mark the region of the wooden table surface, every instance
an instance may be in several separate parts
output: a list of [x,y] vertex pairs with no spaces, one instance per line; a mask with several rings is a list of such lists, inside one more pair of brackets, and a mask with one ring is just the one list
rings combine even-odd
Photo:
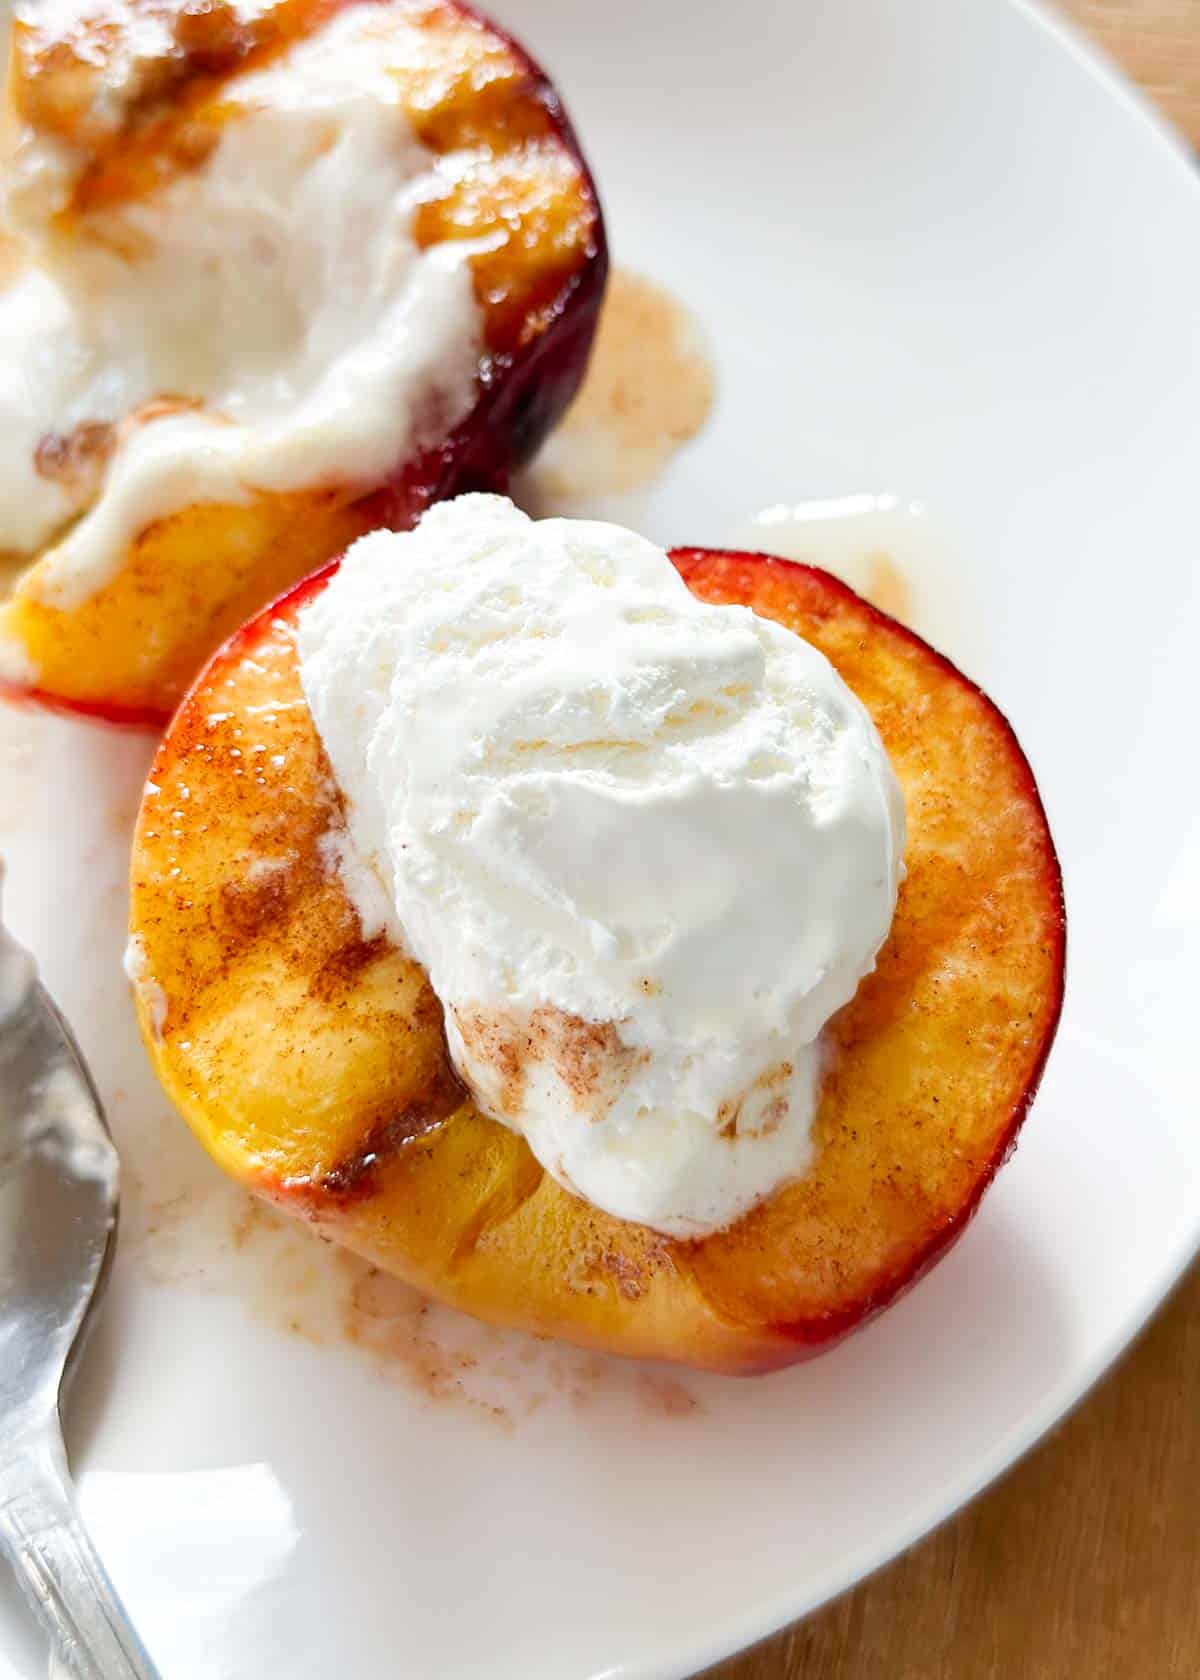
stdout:
[[[1200,1680],[1200,1266],[1190,1275],[1124,1362],[1059,1430],[990,1492],[890,1567],[778,1638],[712,1671],[707,1680]],[[1063,9],[1125,67],[1196,147],[1200,148],[1200,0],[1063,0]]]

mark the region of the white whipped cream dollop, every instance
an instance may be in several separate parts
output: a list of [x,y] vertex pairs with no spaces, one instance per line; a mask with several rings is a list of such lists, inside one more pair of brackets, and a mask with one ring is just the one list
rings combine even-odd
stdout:
[[[55,219],[79,161],[60,142],[20,130],[5,180],[8,216],[26,237],[35,263],[0,299],[0,551],[32,555],[49,546],[38,592],[56,607],[76,607],[112,578],[131,542],[146,524],[193,504],[245,500],[250,493],[346,483],[372,488],[420,446],[450,429],[470,409],[483,328],[463,242],[419,249],[412,218],[445,166],[417,141],[388,62],[387,10],[367,3],[346,10],[258,70],[233,74],[222,90],[232,109],[208,158],[150,191],[59,228]],[[114,99],[127,64],[113,61]],[[112,0],[136,22],[142,9]]]
[[365,921],[378,927],[381,902],[390,909],[390,931],[424,966],[443,1005],[451,1057],[482,1109],[524,1134],[539,1161],[568,1187],[609,1213],[687,1238],[725,1226],[810,1164],[824,1024],[854,993],[890,929],[902,867],[904,816],[899,788],[870,716],[819,651],[745,608],[704,604],[691,594],[662,550],[619,526],[559,519],[533,522],[500,497],[468,496],[432,509],[411,534],[375,533],[354,544],[328,587],[299,615],[298,638],[302,686],[347,805],[348,843],[331,852]]

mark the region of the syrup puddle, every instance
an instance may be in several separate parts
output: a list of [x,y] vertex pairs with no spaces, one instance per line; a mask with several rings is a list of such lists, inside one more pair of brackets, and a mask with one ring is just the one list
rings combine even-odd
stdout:
[[756,550],[819,567],[832,573],[873,604],[906,625],[978,679],[988,654],[981,607],[971,596],[956,546],[922,503],[887,494],[864,493],[821,500],[772,504],[733,529],[728,546]]
[[701,431],[709,416],[715,395],[715,378],[699,326],[678,301],[660,285],[629,270],[616,269],[611,276],[587,373],[574,403],[533,464],[514,485],[514,498],[534,517],[586,515],[621,519],[637,528],[639,496],[660,478],[677,452]]
[[[264,1327],[298,1336],[318,1347],[350,1346],[380,1381],[398,1383],[427,1402],[451,1404],[509,1432],[542,1412],[580,1411],[599,1405],[636,1415],[677,1419],[699,1414],[701,1405],[686,1380],[667,1369],[644,1366],[484,1324],[441,1304],[310,1231],[221,1178],[186,1136],[172,1140],[174,1193],[162,1198],[164,1129],[184,1125],[173,1116],[162,1116],[153,1130],[158,1142],[154,1193],[145,1177],[129,1175],[128,1218],[123,1208],[122,1260],[137,1278],[160,1287],[233,1293]],[[124,1159],[145,1159],[148,1129],[122,1124]]]

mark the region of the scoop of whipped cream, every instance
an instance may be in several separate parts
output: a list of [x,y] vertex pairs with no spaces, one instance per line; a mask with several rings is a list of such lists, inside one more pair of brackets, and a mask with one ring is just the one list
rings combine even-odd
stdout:
[[[0,551],[30,555],[51,544],[37,582],[42,597],[59,608],[76,607],[111,580],[136,534],[148,523],[195,503],[242,502],[252,490],[289,491],[324,484],[375,484],[430,438],[447,431],[470,410],[483,331],[464,241],[419,248],[412,233],[416,211],[445,167],[415,136],[391,62],[388,8],[365,4],[346,8],[263,66],[232,73],[221,91],[229,111],[209,156],[145,191],[62,224],[62,206],[86,156],[29,126],[19,125],[3,177],[5,208],[36,262],[4,293],[0,321]],[[140,42],[152,60],[168,17],[181,11],[112,0],[112,36],[133,46],[103,62],[98,84],[116,105],[141,60],[129,55]],[[60,0],[49,17],[72,8]]]
[[904,813],[898,786],[870,716],[815,647],[742,607],[706,605],[691,595],[662,549],[615,525],[558,519],[533,522],[502,498],[473,495],[433,508],[411,534],[374,533],[354,545],[326,589],[300,615],[298,637],[302,686],[347,805],[348,833],[338,863],[369,932],[383,924],[425,967],[444,1008],[450,1055],[481,1108],[524,1134],[536,1156],[563,1184],[612,1214],[688,1238],[725,1226],[810,1164],[824,1025],[871,968],[892,921],[902,864]]

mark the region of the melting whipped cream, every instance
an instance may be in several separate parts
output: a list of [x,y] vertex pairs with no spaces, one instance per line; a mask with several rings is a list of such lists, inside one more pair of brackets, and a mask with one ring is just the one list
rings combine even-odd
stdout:
[[355,544],[327,588],[299,616],[301,683],[347,804],[349,841],[331,854],[372,932],[382,921],[425,967],[444,1008],[451,1057],[482,1109],[524,1134],[540,1162],[566,1186],[612,1214],[686,1238],[724,1227],[810,1164],[823,1028],[871,968],[892,921],[902,864],[904,817],[899,787],[870,717],[820,652],[787,630],[740,607],[707,605],[692,596],[662,550],[619,526],[557,519],[534,523],[500,497],[468,496],[430,510],[412,534],[374,533]]
[[[38,584],[43,599],[63,608],[77,606],[112,578],[134,536],[149,523],[194,503],[245,500],[253,490],[286,491],[326,483],[375,484],[424,442],[449,430],[470,409],[482,331],[463,242],[419,249],[412,238],[413,214],[442,164],[416,140],[387,63],[387,9],[363,4],[347,10],[263,68],[229,77],[222,92],[233,108],[208,159],[154,190],[60,228],[56,223],[80,160],[62,143],[28,130],[19,133],[6,184],[8,216],[24,235],[36,262],[3,296],[0,320],[0,550],[31,555],[50,545]],[[119,58],[111,66],[115,101],[131,68]]]

